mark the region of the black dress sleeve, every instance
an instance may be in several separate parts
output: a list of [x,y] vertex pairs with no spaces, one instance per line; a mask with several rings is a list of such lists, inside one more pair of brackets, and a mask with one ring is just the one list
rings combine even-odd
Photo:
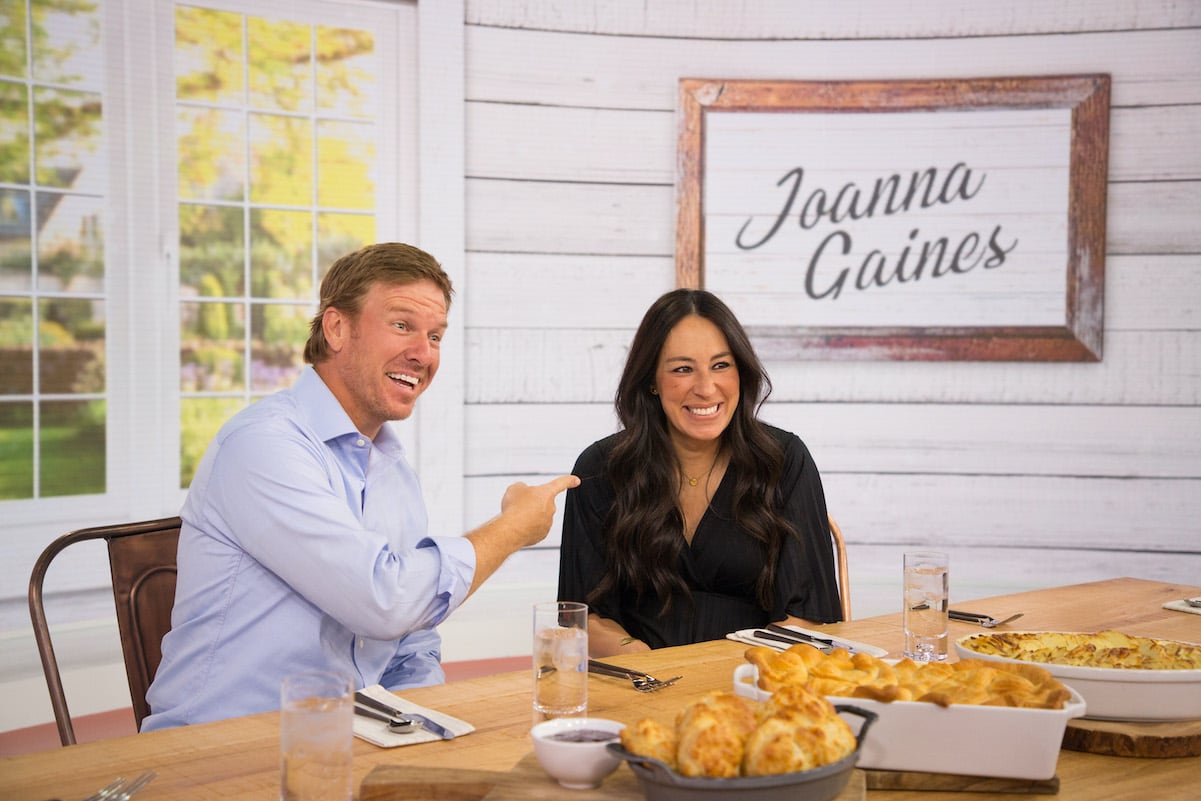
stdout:
[[835,622],[843,619],[838,592],[835,561],[824,492],[819,472],[811,454],[800,438],[789,432],[773,429],[785,450],[785,466],[781,487],[784,514],[796,528],[798,536],[784,547],[777,571],[776,592],[776,608],[771,611],[775,620],[791,615],[816,622]]
[[620,606],[611,592],[606,598],[588,600],[588,596],[599,583],[605,568],[603,537],[604,521],[613,502],[612,488],[604,476],[604,468],[607,440],[602,440],[586,448],[577,459],[572,472],[581,479],[580,485],[567,491],[565,502],[560,554],[558,600],[589,603],[591,613],[620,622]]

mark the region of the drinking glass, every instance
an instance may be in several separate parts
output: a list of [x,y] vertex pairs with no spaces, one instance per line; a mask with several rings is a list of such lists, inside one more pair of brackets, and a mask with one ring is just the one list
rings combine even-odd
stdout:
[[533,704],[536,711],[547,717],[560,717],[578,715],[587,711],[588,646],[587,627],[588,608],[584,603],[556,601],[535,604],[533,615],[533,675],[534,679]]
[[283,680],[281,691],[280,735],[281,753],[281,801],[349,801],[353,794],[353,681],[347,676],[322,672],[292,674]]
[[944,661],[948,653],[948,556],[944,553],[928,551],[904,553],[904,588],[903,621],[905,640],[903,655],[914,661]]

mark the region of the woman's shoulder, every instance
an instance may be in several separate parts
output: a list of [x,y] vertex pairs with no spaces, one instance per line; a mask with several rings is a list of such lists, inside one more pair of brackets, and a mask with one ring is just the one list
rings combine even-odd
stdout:
[[613,434],[594,442],[584,449],[577,458],[573,472],[577,475],[595,475],[601,473],[620,434]]

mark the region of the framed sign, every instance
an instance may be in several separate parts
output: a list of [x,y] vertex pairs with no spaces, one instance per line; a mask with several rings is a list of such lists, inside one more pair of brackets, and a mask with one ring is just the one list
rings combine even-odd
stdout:
[[681,79],[676,283],[712,290],[730,304],[765,357],[808,359],[1100,361],[1102,345],[1109,99],[1109,75],[957,80],[822,82]]

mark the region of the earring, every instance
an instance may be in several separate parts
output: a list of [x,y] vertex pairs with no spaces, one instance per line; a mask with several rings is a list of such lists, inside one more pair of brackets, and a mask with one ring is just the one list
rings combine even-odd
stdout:
[[652,386],[650,389],[650,393],[657,396],[658,395],[658,391],[656,387]]

